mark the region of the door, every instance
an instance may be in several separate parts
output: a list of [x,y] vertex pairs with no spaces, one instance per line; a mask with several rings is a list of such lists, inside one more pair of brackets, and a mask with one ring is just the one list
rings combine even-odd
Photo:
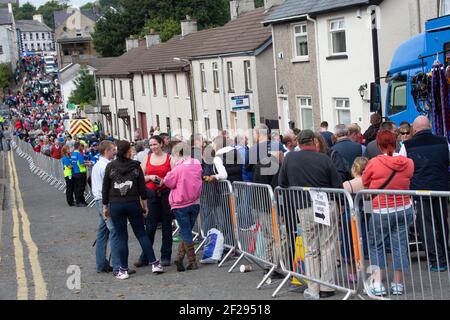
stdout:
[[289,128],[289,124],[290,120],[289,115],[289,107],[288,98],[286,97],[281,97],[279,101],[279,113],[278,111],[280,127],[282,133],[286,132]]
[[148,139],[148,133],[147,124],[146,113],[140,112],[138,112],[139,127],[141,131],[142,139]]

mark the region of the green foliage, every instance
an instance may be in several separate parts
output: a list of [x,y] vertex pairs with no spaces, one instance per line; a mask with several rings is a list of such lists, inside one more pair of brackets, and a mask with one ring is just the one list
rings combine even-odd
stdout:
[[123,54],[125,50],[125,40],[129,33],[127,27],[127,21],[122,13],[109,10],[104,14],[103,19],[100,19],[96,24],[94,33],[91,34],[96,51],[104,57],[114,57]]
[[148,34],[148,30],[151,28],[155,29],[155,31],[160,33],[161,41],[165,42],[174,36],[181,33],[181,26],[179,21],[171,20],[173,19],[163,20],[160,17],[155,19],[147,20],[143,29],[140,35],[142,37]]
[[102,9],[108,9],[110,7],[118,8],[119,6],[119,0],[99,0],[99,4]]
[[11,71],[9,64],[5,63],[1,64],[0,65],[0,89],[2,89],[4,90],[9,87],[9,86],[11,79],[12,76]]
[[89,74],[89,73],[86,69],[82,69],[79,73],[77,77],[74,82],[76,87],[69,98],[69,102],[76,104],[83,104],[83,105],[95,102],[96,98],[95,87],[95,83],[94,76]]
[[258,8],[263,7],[264,5],[264,0],[255,0],[255,7]]
[[80,10],[91,10],[98,7],[97,6],[95,3],[89,2],[80,7]]
[[13,11],[15,20],[32,20],[33,16],[36,12],[36,7],[29,2],[27,2],[20,6],[20,7],[16,4],[13,5]]
[[37,13],[42,14],[43,16],[44,23],[48,26],[53,29],[55,28],[54,17],[53,13],[55,12],[53,11],[58,11],[67,9],[69,7],[68,2],[67,0],[50,0],[38,8]]

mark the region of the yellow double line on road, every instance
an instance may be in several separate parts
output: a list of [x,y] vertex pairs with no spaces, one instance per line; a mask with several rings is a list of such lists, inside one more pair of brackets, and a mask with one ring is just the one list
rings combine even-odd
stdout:
[[31,236],[30,223],[28,216],[24,208],[24,204],[20,189],[15,163],[12,151],[8,153],[11,201],[11,208],[13,219],[13,239],[16,268],[16,275],[18,287],[17,294],[17,299],[21,300],[28,299],[28,289],[22,241],[21,242],[20,223],[22,223],[22,229],[23,239],[28,249],[34,286],[35,290],[35,294],[34,299],[41,300],[47,299],[47,286],[43,276],[39,260],[38,249]]

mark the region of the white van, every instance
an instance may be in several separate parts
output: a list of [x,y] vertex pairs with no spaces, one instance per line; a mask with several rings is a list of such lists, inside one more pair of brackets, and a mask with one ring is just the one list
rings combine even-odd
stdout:
[[54,57],[52,56],[45,56],[44,59],[45,64],[48,65],[53,65],[55,64]]

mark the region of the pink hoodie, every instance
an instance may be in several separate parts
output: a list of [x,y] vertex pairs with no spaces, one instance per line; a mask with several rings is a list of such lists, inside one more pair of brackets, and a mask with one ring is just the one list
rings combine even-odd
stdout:
[[202,189],[202,167],[200,161],[190,158],[185,160],[181,160],[175,164],[174,168],[168,173],[164,179],[164,185],[171,189],[169,197],[169,202],[172,209],[176,209],[188,207],[195,204],[199,204],[199,201]]

